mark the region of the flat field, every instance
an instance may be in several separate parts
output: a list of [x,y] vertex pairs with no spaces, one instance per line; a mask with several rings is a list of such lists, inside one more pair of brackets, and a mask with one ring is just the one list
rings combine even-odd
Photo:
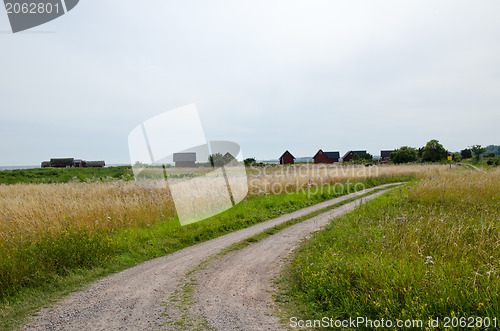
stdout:
[[[278,166],[248,169],[248,196],[234,208],[209,219],[186,226],[180,226],[168,187],[160,188],[150,182],[129,180],[128,170],[120,169],[115,176],[94,176],[80,179],[75,177],[65,183],[54,180],[49,184],[39,180],[40,173],[23,184],[0,185],[0,319],[7,325],[13,325],[16,321],[47,302],[32,299],[48,296],[45,301],[53,300],[79,285],[101,276],[209,239],[351,192],[355,190],[382,184],[432,176],[449,171],[446,166],[436,165],[366,167],[362,166],[349,167],[298,165],[290,167]],[[68,175],[63,171],[75,169],[58,169],[57,176],[65,179]],[[176,170],[177,179],[188,180],[183,173]],[[187,200],[192,192],[184,192]],[[59,293],[53,298],[47,293]]]
[[[95,180],[88,182],[78,180],[62,183],[41,184],[25,183],[10,185],[0,185],[0,243],[18,235],[38,236],[44,233],[54,233],[63,231],[68,226],[82,228],[107,230],[154,223],[158,221],[175,217],[174,203],[167,187],[160,188],[156,185],[149,185],[147,181],[108,180],[103,181]],[[369,178],[404,176],[416,174],[421,177],[436,175],[447,170],[446,166],[424,165],[406,166],[352,167],[330,166],[300,166],[291,167],[278,167],[254,168],[248,176],[249,199],[257,196],[290,193],[308,190],[321,192],[323,187],[339,183],[354,182]],[[184,192],[186,199],[190,199],[190,192]],[[74,169],[54,169],[58,172]]]

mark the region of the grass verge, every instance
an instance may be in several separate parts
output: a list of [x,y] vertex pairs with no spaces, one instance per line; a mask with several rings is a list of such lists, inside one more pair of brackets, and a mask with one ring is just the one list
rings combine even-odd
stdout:
[[[451,172],[446,175],[431,177],[404,189],[398,189],[362,206],[352,213],[334,222],[302,245],[289,266],[278,281],[279,289],[276,300],[284,309],[289,318],[293,316],[300,320],[320,320],[324,317],[337,321],[360,317],[374,321],[383,319],[394,323],[398,321],[422,321],[424,328],[430,319],[438,322],[438,328],[444,328],[448,318],[449,326],[459,325],[455,329],[471,325],[483,330],[488,321],[498,329],[500,313],[500,300],[498,296],[500,288],[500,191],[500,177],[494,173]],[[359,329],[372,329],[372,324],[357,325]]]
[[[206,220],[183,227],[174,219],[165,219],[150,225],[138,226],[115,231],[82,230],[67,223],[65,231],[54,233],[49,232],[37,238],[24,237],[8,246],[0,246],[0,283],[0,328],[4,330],[13,329],[24,321],[40,307],[53,303],[65,295],[105,275],[124,269],[153,258],[165,255],[178,250],[257,223],[330,199],[352,192],[355,183],[345,184],[343,191],[325,189],[311,194],[307,191],[301,191],[289,194],[260,196],[244,201],[228,211]],[[362,181],[363,186],[367,188],[388,183],[409,180],[408,176],[403,177],[377,177]]]

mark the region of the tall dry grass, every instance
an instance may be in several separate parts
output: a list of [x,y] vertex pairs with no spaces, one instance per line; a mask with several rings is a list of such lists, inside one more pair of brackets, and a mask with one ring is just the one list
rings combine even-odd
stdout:
[[[162,218],[175,216],[175,207],[168,189],[152,185],[144,185],[144,182],[119,182],[91,183],[32,184],[0,185],[0,242],[18,234],[35,235],[46,232],[56,233],[69,224],[76,227],[96,229],[108,229],[122,228],[154,222]],[[331,166],[298,165],[290,167],[278,167],[258,168],[248,175],[249,196],[265,193],[275,194],[306,189],[314,185],[324,185],[381,176],[396,176],[414,174],[424,177],[447,172],[447,166],[425,165],[364,167],[360,166],[347,167]],[[182,192],[189,201],[191,192]]]
[[136,182],[119,182],[112,182],[86,184],[80,183],[48,184],[27,184],[5,185],[0,186],[0,242],[17,234],[37,235],[43,232],[58,232],[68,224],[77,227],[100,229],[120,228],[157,221],[161,217],[173,216],[175,211],[168,190],[144,186]]
[[263,169],[255,168],[248,177],[249,191],[251,195],[266,193],[271,193],[278,194],[286,192],[308,189],[312,186],[317,186],[330,185],[338,183],[350,181],[352,182],[373,177],[415,175],[418,177],[423,178],[430,176],[437,176],[443,173],[449,172],[449,166],[441,165],[380,165],[367,167],[363,165],[342,166],[338,165],[316,165],[309,164],[289,166],[269,167]]

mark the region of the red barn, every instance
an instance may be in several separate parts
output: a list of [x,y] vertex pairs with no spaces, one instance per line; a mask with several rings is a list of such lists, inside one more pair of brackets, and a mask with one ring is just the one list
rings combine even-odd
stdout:
[[294,164],[294,161],[295,157],[287,150],[282,154],[284,155],[280,156],[279,161],[280,164]]
[[345,154],[342,159],[344,163],[345,162],[350,162],[354,156],[354,155],[358,155],[360,157],[368,153],[367,152],[366,150],[361,150],[359,151],[350,151]]
[[320,149],[313,157],[315,165],[316,164],[325,163],[330,163],[328,164],[339,162],[340,154],[340,152],[324,152]]

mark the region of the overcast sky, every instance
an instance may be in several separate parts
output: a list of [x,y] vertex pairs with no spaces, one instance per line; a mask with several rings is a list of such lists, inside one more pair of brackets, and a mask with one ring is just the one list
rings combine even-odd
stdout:
[[58,19],[24,32],[12,34],[5,9],[0,8],[0,165],[35,165],[52,157],[69,157],[105,160],[109,163],[129,163],[127,136],[138,124],[168,110],[196,103],[207,140],[229,140],[241,144],[244,157],[276,160],[286,148],[297,157],[314,155],[317,150],[346,152],[352,149],[365,149],[377,156],[381,149],[392,149],[405,145],[421,147],[430,139],[438,139],[448,150],[457,151],[473,144],[499,144],[500,94],[500,2],[496,0],[468,1],[400,1],[334,1],[276,1],[252,1],[82,0],[73,10]]

